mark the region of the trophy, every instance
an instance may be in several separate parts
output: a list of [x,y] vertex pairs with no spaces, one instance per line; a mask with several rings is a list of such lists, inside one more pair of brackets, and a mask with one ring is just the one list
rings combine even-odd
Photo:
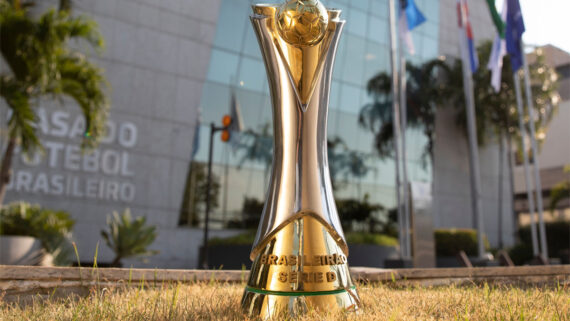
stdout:
[[292,315],[311,310],[328,311],[341,310],[356,311],[360,305],[359,297],[349,272],[347,261],[348,250],[334,201],[328,165],[327,150],[327,119],[329,96],[334,58],[339,38],[345,22],[340,19],[340,9],[326,9],[318,0],[292,0],[282,4],[254,4],[251,20],[264,58],[273,107],[274,153],[271,178],[262,215],[250,257],[253,262],[248,282],[242,300],[242,307],[247,314],[265,319],[285,314]]

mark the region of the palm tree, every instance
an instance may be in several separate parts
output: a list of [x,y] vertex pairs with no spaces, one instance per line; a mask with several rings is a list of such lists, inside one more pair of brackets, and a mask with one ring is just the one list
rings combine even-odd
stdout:
[[43,148],[37,133],[38,119],[34,102],[43,97],[47,96],[61,101],[65,97],[69,97],[78,104],[86,120],[86,129],[82,144],[84,148],[94,148],[102,136],[107,115],[108,104],[104,88],[106,83],[101,70],[88,60],[84,54],[72,49],[69,45],[71,40],[85,41],[97,51],[103,48],[103,40],[94,21],[82,16],[74,17],[70,13],[71,4],[70,0],[60,0],[59,10],[52,9],[36,18],[31,15],[29,10],[33,5],[31,1],[11,0],[0,0],[0,52],[8,70],[0,75],[0,95],[5,101],[10,111],[7,134],[7,144],[0,168],[0,205],[3,202],[7,185],[10,180],[11,169],[15,148],[19,143],[23,152],[29,156]]
[[[432,158],[435,135],[435,115],[437,107],[444,102],[445,87],[440,78],[440,70],[448,71],[448,67],[443,60],[434,59],[420,66],[416,66],[410,63],[407,64],[407,119],[408,127],[422,130],[428,141],[422,154],[422,160],[425,166],[428,159]],[[391,75],[383,72],[370,79],[367,86],[368,94],[373,97],[373,102],[364,106],[361,110],[359,116],[359,123],[362,127],[371,131],[375,136],[374,145],[381,159],[394,156],[392,154],[395,149],[393,145],[393,128],[391,82]]]
[[372,157],[372,155],[350,149],[344,141],[339,137],[334,137],[327,140],[328,166],[333,190],[338,190],[342,185],[338,182],[338,178],[341,174],[346,182],[349,178],[358,179],[357,189],[359,190],[357,192],[359,199],[361,195],[361,179],[367,175],[370,170],[375,170],[374,168],[366,164],[366,161]]
[[[422,159],[425,165],[426,155],[432,156],[435,125],[434,119],[437,107],[452,105],[455,109],[457,124],[467,136],[466,110],[464,106],[464,96],[462,66],[461,60],[446,62],[444,57],[429,61],[418,67],[408,64],[408,72],[407,111],[409,127],[422,128],[428,140]],[[503,164],[504,143],[506,139],[508,151],[512,151],[513,139],[519,142],[521,137],[517,124],[518,120],[514,88],[514,81],[509,58],[505,57],[503,66],[500,93],[495,93],[490,84],[491,72],[486,68],[492,45],[490,41],[485,41],[477,49],[480,64],[473,76],[478,143],[485,146],[491,138],[497,138],[500,147],[499,164]],[[375,146],[381,157],[391,156],[393,150],[391,84],[391,75],[386,73],[382,73],[369,80],[368,92],[374,98],[374,102],[362,108],[359,121],[362,126],[371,130],[375,135]],[[529,66],[532,82],[532,91],[537,118],[534,123],[538,133],[544,134],[551,119],[556,112],[560,98],[557,92],[556,73],[552,67],[545,65],[541,51],[535,51],[536,60]],[[509,164],[511,191],[514,191],[512,160],[512,153],[509,152]],[[499,185],[501,190],[503,165],[499,167]]]
[[[435,114],[438,107],[453,106],[456,110],[457,123],[467,136],[462,69],[461,60],[448,61],[444,57],[428,61],[420,66],[407,63],[407,115],[409,128],[422,128],[428,140],[423,156],[432,156],[435,126]],[[491,48],[491,42],[485,41],[477,48],[480,64],[474,76],[474,83],[478,141],[480,145],[485,145],[491,137],[490,133],[510,139],[520,136],[518,131],[513,78],[508,55],[504,61],[500,92],[496,94],[490,85],[490,73],[486,67]],[[383,72],[370,79],[367,86],[368,93],[373,97],[373,103],[364,106],[360,111],[359,124],[375,134],[375,146],[381,157],[390,157],[393,150],[391,74]],[[535,122],[538,133],[544,133],[558,105],[559,97],[556,91],[556,74],[553,68],[544,64],[544,58],[538,50],[536,60],[529,66],[531,75],[534,106],[539,117]]]

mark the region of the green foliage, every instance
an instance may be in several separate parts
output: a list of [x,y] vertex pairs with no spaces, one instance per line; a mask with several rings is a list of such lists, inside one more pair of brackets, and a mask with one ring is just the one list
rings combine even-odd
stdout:
[[508,250],[509,255],[515,265],[523,265],[529,263],[533,258],[533,252],[532,247],[530,243],[519,243],[514,246]]
[[261,217],[264,206],[264,202],[253,198],[245,197],[244,199],[243,208],[242,212],[244,216],[244,223],[245,223],[243,227],[249,229],[253,229],[257,228]]
[[64,95],[70,97],[78,103],[86,119],[85,136],[83,142],[83,147],[94,147],[102,136],[108,108],[108,104],[104,90],[105,80],[100,69],[87,60],[86,56],[68,46],[71,40],[80,40],[88,44],[97,51],[103,48],[103,40],[94,21],[84,16],[71,16],[69,10],[56,11],[52,9],[36,18],[28,12],[29,5],[20,5],[20,1],[11,1],[1,0],[0,5],[0,50],[5,63],[9,67],[7,73],[0,74],[0,96],[4,98],[13,115],[8,122],[10,137],[20,140],[23,152],[31,154],[42,146],[37,135],[38,119],[35,115],[34,105],[30,102],[42,96],[48,95],[61,100]]
[[22,153],[30,157],[43,148],[38,133],[40,119],[36,114],[37,102],[47,96],[62,102],[65,97],[70,98],[79,106],[85,119],[85,126],[82,147],[88,149],[96,147],[104,133],[109,104],[105,93],[106,81],[101,70],[87,59],[85,55],[69,46],[71,41],[81,44],[86,43],[97,52],[103,48],[103,40],[94,21],[83,16],[71,16],[71,0],[60,0],[60,11],[50,10],[38,16],[30,14],[29,9],[34,3],[30,1],[9,0],[0,0],[0,53],[3,59],[2,65],[7,67],[0,70],[0,95],[5,101],[10,111],[7,127],[8,144],[1,161],[0,172],[0,204],[3,203],[7,185],[11,177],[12,158],[17,144],[20,144]]
[[[425,164],[432,155],[435,136],[435,116],[436,108],[444,102],[444,97],[443,93],[445,84],[440,81],[439,72],[448,68],[444,61],[436,59],[428,62],[420,66],[416,66],[410,63],[407,64],[407,123],[409,128],[421,129],[428,140],[422,155],[422,160]],[[364,106],[361,110],[359,116],[359,125],[375,134],[374,146],[382,159],[394,156],[392,102],[391,77],[389,73],[383,72],[370,79],[367,86],[368,94],[373,98],[373,102]]]
[[[199,222],[198,217],[199,213],[205,213],[207,190],[207,167],[205,163],[195,162],[191,163],[186,183],[183,202],[180,213],[179,225],[183,226],[187,225],[196,226]],[[219,202],[220,188],[221,186],[219,177],[213,173],[210,186],[210,206],[212,210],[219,206]]]
[[550,194],[549,198],[550,200],[549,209],[552,213],[556,210],[558,203],[564,199],[568,198],[570,195],[570,182],[561,182],[552,187],[553,188],[550,190]]
[[[568,181],[564,181],[557,184],[551,189],[549,197],[550,201],[549,208],[551,212],[555,211],[559,202],[566,198],[570,197],[570,180]],[[570,173],[570,165],[566,165],[564,168],[564,173]]]
[[147,249],[155,240],[157,235],[155,226],[146,226],[146,218],[141,216],[133,220],[131,216],[130,209],[126,208],[120,216],[118,212],[113,212],[112,216],[108,216],[108,230],[101,231],[101,234],[109,248],[113,250],[115,254],[115,258],[111,264],[114,266],[121,266],[121,259],[135,256],[142,257],[149,256],[159,253],[156,251]]
[[[436,255],[440,257],[449,256],[456,256],[462,249],[468,256],[475,256],[478,252],[477,231],[472,229],[437,229],[434,233],[436,248]],[[484,241],[486,250],[490,248],[489,243],[485,236]]]
[[[479,145],[485,145],[489,140],[491,134],[508,136],[520,140],[514,81],[509,56],[504,57],[500,93],[495,93],[490,86],[491,74],[487,67],[492,45],[489,40],[479,45],[477,50],[480,63],[479,68],[473,76],[478,139]],[[556,72],[554,68],[545,64],[545,60],[541,50],[536,50],[534,54],[536,58],[529,65],[534,112],[537,117],[534,121],[537,134],[546,132],[547,127],[558,107],[560,97],[557,91],[558,86]],[[446,85],[444,93],[457,111],[457,124],[467,133],[466,113],[463,86],[461,60],[456,60],[449,64],[449,68],[444,75],[446,79]],[[525,89],[521,80],[522,97],[525,102]],[[529,113],[527,105],[526,116]]]
[[256,231],[254,230],[248,230],[247,232],[239,234],[235,236],[224,238],[213,238],[208,241],[208,245],[252,245],[255,239]]
[[[368,233],[352,232],[345,235],[348,243],[357,244],[369,244],[387,246],[397,246],[398,242],[396,238],[381,234]],[[254,230],[249,230],[246,232],[235,236],[224,238],[213,238],[209,240],[209,245],[252,245],[255,239],[256,231]]]
[[23,202],[17,202],[6,205],[0,208],[0,235],[21,236],[29,236],[34,237],[41,241],[42,245],[46,252],[52,254],[54,258],[54,263],[58,265],[67,265],[70,261],[71,248],[70,243],[71,231],[75,223],[68,213],[61,211],[57,211],[44,209],[37,205],[33,205]]
[[[407,116],[409,128],[422,129],[428,141],[422,157],[424,161],[432,156],[435,136],[435,115],[437,109],[451,104],[456,111],[458,125],[466,131],[466,114],[461,60],[446,61],[438,58],[417,66],[407,63]],[[514,81],[508,56],[504,60],[501,83],[499,93],[495,93],[490,83],[491,72],[486,68],[492,45],[491,41],[484,41],[477,49],[480,65],[473,77],[478,140],[479,144],[483,145],[487,143],[491,134],[516,138],[520,137],[514,88]],[[392,157],[393,149],[391,74],[383,72],[368,81],[368,93],[373,99],[373,103],[363,106],[358,120],[362,127],[371,131],[375,136],[375,146],[381,158]],[[544,133],[552,117],[556,112],[560,100],[557,90],[557,77],[554,69],[546,65],[541,51],[535,52],[536,59],[529,64],[535,113],[539,117],[534,120],[537,134]]]
[[362,200],[352,199],[336,200],[336,205],[340,220],[344,230],[347,231],[351,231],[353,222],[361,223],[366,222],[368,223],[368,232],[376,232],[376,226],[380,226],[384,223],[377,218],[383,214],[385,214],[384,207],[380,205],[369,203],[369,196],[367,193]]
[[371,233],[354,232],[345,234],[347,243],[354,244],[368,244],[386,246],[396,246],[399,244],[397,239],[388,235]]
[[366,164],[367,160],[371,158],[371,155],[366,153],[351,150],[343,140],[339,137],[335,137],[327,140],[327,148],[329,171],[333,190],[337,190],[343,186],[339,181],[339,176],[342,176],[346,182],[349,178],[360,179],[368,174],[369,170],[374,170],[374,168]]
[[[551,257],[555,257],[559,255],[562,250],[570,249],[570,222],[560,221],[554,222],[546,222],[545,225],[547,240],[548,252]],[[530,227],[529,225],[519,228],[518,235],[521,243],[526,244],[530,251],[529,251],[532,255],[532,249],[530,246],[532,243],[531,236]]]

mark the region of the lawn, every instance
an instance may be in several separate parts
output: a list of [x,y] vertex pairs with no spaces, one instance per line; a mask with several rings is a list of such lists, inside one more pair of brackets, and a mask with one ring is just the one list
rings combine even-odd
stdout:
[[[363,308],[359,314],[346,314],[342,313],[319,315],[313,311],[297,320],[508,320],[570,320],[570,289],[561,287],[555,288],[526,288],[477,286],[467,287],[448,286],[433,288],[396,288],[389,285],[360,285],[359,289],[363,304]],[[32,303],[21,307],[0,301],[0,321],[42,320],[110,320],[243,320],[247,319],[240,311],[239,304],[244,285],[233,285],[196,283],[160,286],[146,289],[118,287],[113,289],[103,288],[92,290],[91,295],[81,298],[53,299],[43,299],[39,298]]]

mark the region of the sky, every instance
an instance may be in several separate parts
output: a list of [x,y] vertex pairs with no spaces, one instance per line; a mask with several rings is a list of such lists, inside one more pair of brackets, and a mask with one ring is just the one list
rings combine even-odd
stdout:
[[[519,0],[523,13],[525,23],[526,31],[523,37],[526,44],[531,45],[539,45],[552,44],[570,53],[570,0]],[[497,8],[502,8],[503,0],[497,0]]]

